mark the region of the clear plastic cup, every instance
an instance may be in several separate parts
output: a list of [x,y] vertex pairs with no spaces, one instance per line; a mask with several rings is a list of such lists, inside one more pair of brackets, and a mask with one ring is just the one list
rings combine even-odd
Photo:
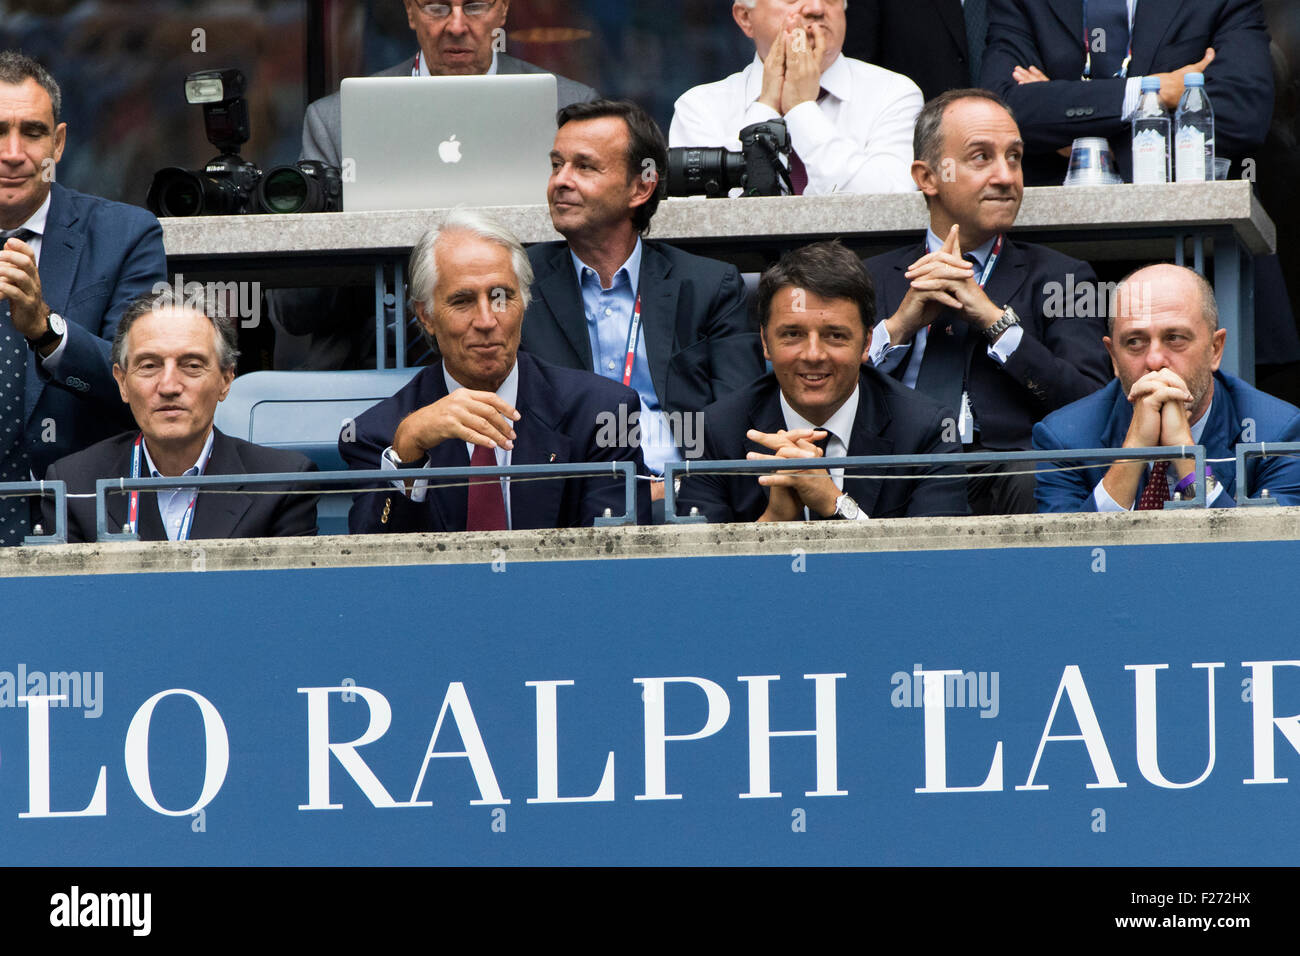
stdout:
[[1073,140],[1067,175],[1064,181],[1064,186],[1089,186],[1117,184],[1122,182],[1117,172],[1113,153],[1107,139],[1100,137],[1084,137]]

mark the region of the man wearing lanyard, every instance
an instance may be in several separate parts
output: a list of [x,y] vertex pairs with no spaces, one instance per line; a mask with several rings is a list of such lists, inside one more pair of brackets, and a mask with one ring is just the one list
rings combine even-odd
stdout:
[[1186,72],[1204,72],[1206,89],[1215,109],[1217,155],[1236,157],[1248,156],[1264,141],[1272,116],[1273,82],[1268,33],[1259,0],[988,0],[987,46],[982,63],[982,86],[1001,94],[1016,112],[1027,143],[1026,181],[1031,185],[1060,185],[1065,177],[1068,148],[1076,137],[1099,136],[1108,138],[1124,181],[1131,181],[1131,137],[1126,118],[1136,109],[1143,75],[1159,76],[1161,104],[1172,111],[1181,96]]
[[[1102,341],[1104,325],[1095,274],[1089,265],[1043,247],[1014,242],[1006,234],[1015,220],[1023,194],[1021,137],[1014,118],[995,94],[975,89],[946,92],[925,105],[916,125],[912,173],[928,204],[930,223],[924,250],[909,246],[868,260],[865,265],[877,283],[881,320],[873,334],[869,359],[877,369],[959,411],[955,429],[968,451],[1028,449],[1033,424],[1051,411],[1097,390],[1111,378]],[[974,514],[1031,513],[1034,509],[1032,475],[975,478],[968,485]]]
[[[639,442],[649,471],[662,475],[664,462],[700,454],[698,414],[705,406],[760,377],[764,369],[758,337],[748,318],[743,287],[737,268],[644,238],[659,201],[660,172],[667,168],[667,146],[657,124],[635,103],[603,100],[569,106],[559,113],[548,195],[552,224],[566,241],[534,245],[528,252],[536,277],[522,335],[521,349],[554,364],[591,371],[634,388],[640,396]],[[662,498],[662,485],[656,482],[656,499]]]
[[[212,425],[217,403],[225,398],[235,374],[235,325],[175,301],[171,292],[138,296],[123,314],[113,345],[113,374],[139,428],[52,463],[44,478],[68,482],[68,505],[68,542],[96,540],[95,491],[96,478],[146,478],[311,471],[316,465],[297,452],[266,448],[222,434]],[[115,532],[126,528],[148,541],[305,535],[316,534],[316,496],[300,485],[293,491],[261,487],[252,495],[235,486],[198,492],[191,487],[107,495],[108,526]],[[53,529],[52,499],[43,501],[45,524]]]

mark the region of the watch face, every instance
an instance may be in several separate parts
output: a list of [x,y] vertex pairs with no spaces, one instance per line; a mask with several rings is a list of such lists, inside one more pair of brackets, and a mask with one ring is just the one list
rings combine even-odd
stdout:
[[64,319],[56,313],[50,313],[47,320],[50,330],[59,336],[63,336],[66,331],[66,323]]

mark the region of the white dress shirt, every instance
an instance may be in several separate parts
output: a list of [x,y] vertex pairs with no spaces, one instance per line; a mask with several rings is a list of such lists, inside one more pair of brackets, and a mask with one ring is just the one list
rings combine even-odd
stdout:
[[[1104,489],[1104,477],[1094,488],[1093,499],[1097,512],[1116,512],[1135,509],[1138,502],[1136,497],[1133,504],[1127,509],[1120,506]],[[1193,444],[1199,444],[1204,430],[1209,419],[1212,408],[1212,400],[1204,414],[1197,422],[1191,425],[1190,430]],[[1223,489],[1222,483],[1215,481],[1212,488],[1207,493],[1207,506],[1216,501]],[[1166,473],[1166,479],[1169,483],[1171,496],[1176,483],[1181,480],[1172,466]],[[1153,463],[1148,462],[1146,468],[1149,475]]]
[[[494,394],[512,407],[517,408],[519,374],[517,362]],[[405,480],[394,481],[395,487],[407,494],[412,502],[423,502],[427,494],[427,479],[416,479],[408,491]],[[382,452],[380,467],[384,470],[398,470],[401,464],[391,445]],[[508,478],[500,478],[506,514],[507,529],[511,529],[511,502]],[[496,447],[494,451],[497,466],[511,465],[511,449]],[[462,387],[447,371],[444,364],[443,370],[444,380],[449,394]],[[476,446],[470,442],[464,442],[467,455],[471,460]],[[431,467],[427,454],[422,467]],[[506,421],[507,426],[513,427],[514,423]]]
[[[787,431],[799,429],[816,429],[828,432],[825,457],[848,457],[847,439],[851,436],[859,401],[859,387],[855,388],[848,398],[824,424],[816,425],[810,422],[793,409],[783,393],[779,393],[779,401]],[[834,484],[842,493],[844,486],[844,468],[827,469]],[[869,520],[869,515],[860,508],[857,520]],[[809,509],[805,508],[805,519],[810,518]]]
[[[809,175],[805,194],[907,192],[916,188],[910,174],[914,122],[924,102],[920,89],[907,77],[841,54],[820,78],[827,96],[795,106],[785,116],[793,149],[803,161]],[[690,89],[677,100],[669,134],[670,146],[724,146],[732,150],[740,150],[739,131],[750,124],[778,118],[778,112],[759,102],[764,67],[757,55],[747,68],[722,80]]]

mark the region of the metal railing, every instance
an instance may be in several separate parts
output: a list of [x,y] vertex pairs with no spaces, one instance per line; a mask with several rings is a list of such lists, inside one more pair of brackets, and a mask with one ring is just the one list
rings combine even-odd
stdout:
[[[25,498],[37,495],[43,497],[48,493],[54,493],[55,528],[52,533],[31,534],[24,537],[23,546],[29,546],[47,544],[63,544],[67,542],[66,482],[59,480],[49,481],[40,480],[0,483],[0,497],[8,497],[21,494]],[[34,530],[42,530],[38,524]]]
[[532,479],[585,476],[621,477],[625,483],[624,514],[596,516],[596,526],[612,526],[636,524],[636,471],[633,461],[621,460],[609,462],[516,465],[483,467],[440,467],[393,470],[380,469],[321,472],[306,472],[150,478],[101,478],[96,481],[96,528],[99,541],[136,541],[139,535],[128,531],[110,531],[107,525],[106,496],[109,492],[187,488],[217,488],[225,486],[306,485],[336,485],[365,486],[359,494],[383,490],[372,486],[378,482],[390,487],[397,480],[476,478]]
[[1277,442],[1273,443],[1239,443],[1236,447],[1236,499],[1239,507],[1273,506],[1278,504],[1277,498],[1271,498],[1269,488],[1261,488],[1259,498],[1248,498],[1249,491],[1246,464],[1249,459],[1266,457],[1279,454],[1300,455],[1300,442]]
[[[1206,507],[1205,486],[1205,450],[1202,445],[1161,447],[964,453],[917,455],[857,456],[831,458],[692,462],[688,460],[665,463],[665,523],[707,523],[707,517],[698,514],[678,515],[676,509],[677,493],[674,480],[693,475],[727,473],[758,473],[807,469],[854,468],[872,467],[876,468],[1063,461],[1080,462],[1148,461],[1193,457],[1196,477],[1196,494],[1194,498],[1166,502],[1165,508],[1202,508]],[[968,477],[960,472],[945,472],[928,475],[902,474],[895,477],[905,480],[953,480]]]

